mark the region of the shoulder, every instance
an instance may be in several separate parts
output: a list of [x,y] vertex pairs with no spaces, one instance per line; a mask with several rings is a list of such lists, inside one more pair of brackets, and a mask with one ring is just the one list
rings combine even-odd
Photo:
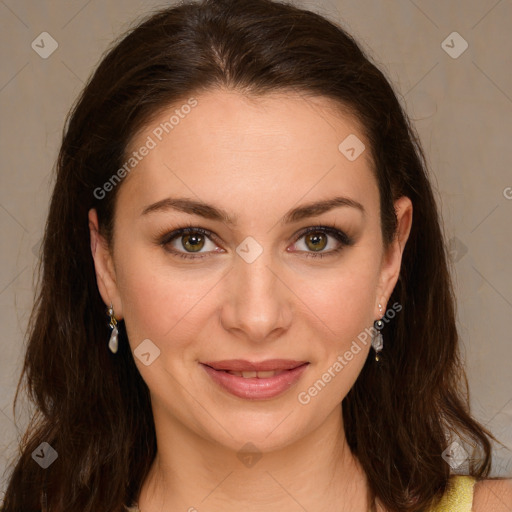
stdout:
[[508,512],[512,511],[512,479],[486,479],[476,482],[474,488],[473,505],[472,512]]

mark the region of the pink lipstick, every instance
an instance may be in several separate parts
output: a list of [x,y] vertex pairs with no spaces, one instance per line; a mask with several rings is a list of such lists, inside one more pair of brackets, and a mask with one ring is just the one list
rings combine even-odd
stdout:
[[205,362],[201,364],[210,377],[222,388],[237,397],[254,400],[269,399],[277,396],[283,393],[299,380],[309,364],[305,361],[301,361],[278,359],[274,359],[258,362],[252,362],[244,360],[226,360]]

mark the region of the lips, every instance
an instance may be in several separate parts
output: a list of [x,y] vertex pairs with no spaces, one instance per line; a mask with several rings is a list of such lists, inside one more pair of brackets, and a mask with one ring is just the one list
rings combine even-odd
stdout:
[[245,360],[238,359],[236,360],[225,360],[210,362],[206,362],[202,363],[216,370],[221,370],[235,372],[247,372],[254,371],[258,372],[291,370],[308,362],[306,361],[302,361],[279,359],[271,359],[259,362],[252,362]]
[[225,371],[230,374],[233,375],[245,378],[258,378],[260,379],[265,378],[269,378],[282,373],[288,370],[272,371],[246,371],[238,372],[234,371],[218,370],[219,371]]
[[244,360],[226,360],[200,363],[212,380],[224,390],[238,397],[252,400],[273,398],[283,393],[296,383],[310,363],[304,361],[277,359],[258,362],[252,362]]

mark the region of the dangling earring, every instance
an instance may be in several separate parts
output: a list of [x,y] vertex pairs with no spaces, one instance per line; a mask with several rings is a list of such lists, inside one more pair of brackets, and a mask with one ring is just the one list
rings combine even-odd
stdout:
[[110,317],[110,323],[109,325],[112,329],[111,335],[109,341],[108,346],[112,353],[117,353],[118,347],[118,336],[117,321],[114,315],[113,304],[112,306],[112,302],[107,310],[107,313]]
[[[372,346],[374,349],[376,354],[375,356],[375,360],[378,361],[380,360],[379,354],[383,348],[383,337],[380,331],[384,326],[384,322],[380,319],[373,323],[376,330],[377,328],[377,332],[372,338]],[[379,309],[382,314],[382,306],[383,305],[379,304]]]

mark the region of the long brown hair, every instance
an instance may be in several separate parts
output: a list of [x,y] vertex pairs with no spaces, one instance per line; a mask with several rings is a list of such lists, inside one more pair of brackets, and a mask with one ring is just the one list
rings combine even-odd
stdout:
[[[97,210],[102,234],[111,242],[116,194],[122,183],[101,197],[96,193],[126,161],[127,148],[134,135],[165,107],[208,89],[223,87],[258,95],[276,91],[295,91],[329,98],[358,118],[368,140],[380,193],[382,234],[386,245],[394,238],[396,223],[393,201],[404,194],[412,200],[415,216],[404,254],[399,280],[389,301],[403,306],[401,312],[382,329],[386,347],[378,364],[370,356],[342,405],[347,441],[367,473],[371,489],[388,510],[419,511],[433,502],[446,489],[451,467],[443,459],[450,432],[474,448],[467,473],[480,478],[489,475],[492,434],[470,416],[467,381],[460,361],[454,299],[443,235],[422,149],[415,132],[383,73],[373,65],[350,35],[335,24],[314,13],[270,0],[206,0],[196,3],[188,2],[156,12],[117,42],[100,63],[68,117],[56,169],[57,175],[45,232],[42,253],[42,274],[28,332],[28,345],[15,403],[23,383],[37,411],[26,433],[5,496],[4,512],[41,510],[40,496],[45,496],[49,512],[117,512],[136,498],[156,454],[156,441],[148,388],[138,372],[126,340],[114,356],[107,348],[109,332],[105,306],[98,292],[90,248],[87,214],[90,207]],[[35,463],[30,454],[45,441],[59,454],[57,460],[45,470]],[[127,336],[120,322],[120,337]]]

